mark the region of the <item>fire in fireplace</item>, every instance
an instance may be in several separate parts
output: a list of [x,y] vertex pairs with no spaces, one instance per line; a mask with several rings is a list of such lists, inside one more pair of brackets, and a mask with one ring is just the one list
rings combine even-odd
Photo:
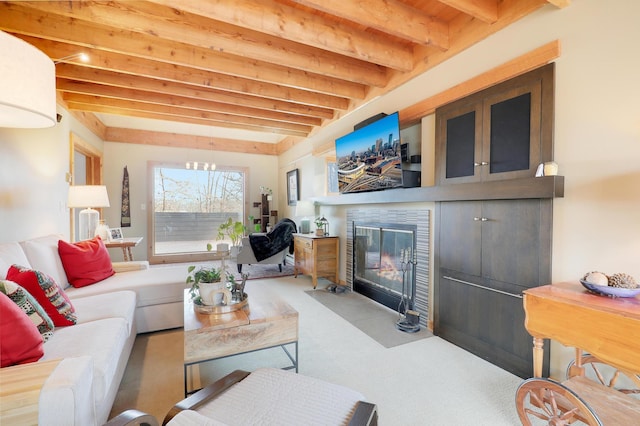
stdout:
[[394,310],[414,309],[415,291],[415,281],[416,225],[378,223],[360,223],[354,222],[353,267],[353,289],[358,292]]

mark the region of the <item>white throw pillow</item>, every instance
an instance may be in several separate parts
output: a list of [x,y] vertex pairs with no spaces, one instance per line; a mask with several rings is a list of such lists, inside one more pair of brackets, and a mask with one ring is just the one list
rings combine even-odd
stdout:
[[29,268],[31,266],[21,246],[18,242],[0,243],[0,279],[6,279],[6,275],[11,265],[16,264],[22,265]]
[[[20,243],[25,253],[32,270],[33,269],[38,270],[43,272],[50,276],[62,289],[67,289],[70,285],[58,252],[58,241],[62,239],[62,235],[49,235],[43,237],[27,240]],[[22,266],[28,266],[18,263],[16,263]]]

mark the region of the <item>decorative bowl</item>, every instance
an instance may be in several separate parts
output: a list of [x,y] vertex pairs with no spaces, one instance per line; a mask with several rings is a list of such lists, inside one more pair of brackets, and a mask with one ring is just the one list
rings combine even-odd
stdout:
[[193,305],[195,312],[203,314],[222,314],[231,312],[239,310],[244,308],[248,303],[248,297],[247,293],[243,293],[243,299],[239,301],[235,300],[230,301],[229,305],[222,304],[214,305],[205,305],[194,301]]
[[590,291],[600,294],[615,297],[621,297],[625,298],[630,297],[634,297],[640,294],[640,288],[631,289],[621,288],[616,287],[604,286],[593,284],[581,279],[580,281],[583,286]]

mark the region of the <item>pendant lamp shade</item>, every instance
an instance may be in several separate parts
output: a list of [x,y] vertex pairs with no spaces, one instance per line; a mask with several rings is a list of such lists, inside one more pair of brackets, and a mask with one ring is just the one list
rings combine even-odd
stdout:
[[51,127],[56,124],[55,66],[52,60],[38,49],[22,40],[0,30],[0,50],[2,58],[0,62],[0,128],[40,128]]

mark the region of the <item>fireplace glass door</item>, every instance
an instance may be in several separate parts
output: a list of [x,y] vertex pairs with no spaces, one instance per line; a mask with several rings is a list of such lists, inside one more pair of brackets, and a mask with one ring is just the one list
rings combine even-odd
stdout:
[[414,274],[415,270],[414,258],[415,252],[415,226],[410,225],[362,224],[355,224],[354,263],[354,290],[363,294],[397,311],[404,295],[407,309],[413,309],[413,302],[415,294]]

